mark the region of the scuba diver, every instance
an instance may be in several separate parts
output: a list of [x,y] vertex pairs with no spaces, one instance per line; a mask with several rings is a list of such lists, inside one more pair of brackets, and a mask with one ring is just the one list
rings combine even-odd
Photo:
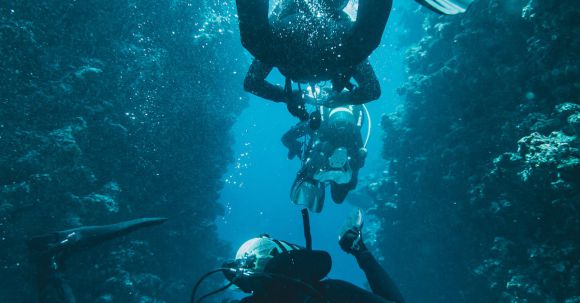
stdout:
[[120,237],[142,228],[161,224],[167,220],[166,218],[142,218],[109,225],[97,226],[85,226],[33,237],[27,241],[28,246],[32,262],[35,263],[37,270],[37,278],[38,298],[40,303],[53,303],[57,302],[68,303],[73,303],[77,301],[71,288],[65,278],[65,261],[72,254],[80,250],[90,248],[109,240]]
[[[242,45],[255,57],[244,80],[244,89],[258,96],[276,102],[286,103],[288,111],[303,122],[309,118],[305,105],[307,97],[301,90],[300,83],[317,83],[330,80],[332,84],[332,92],[324,105],[330,107],[348,104],[361,104],[377,99],[380,95],[380,86],[376,76],[367,58],[379,46],[392,6],[392,0],[359,0],[355,21],[344,10],[350,0],[281,0],[269,16],[269,0],[236,0]],[[451,15],[464,12],[473,0],[415,0],[420,4],[438,13]],[[270,83],[266,79],[275,66],[286,79],[284,88]],[[292,81],[299,83],[298,90],[293,90]],[[351,83],[351,77],[356,81],[357,87]]]
[[[307,97],[300,89],[292,91],[292,81],[299,83],[315,83],[331,80],[333,94],[329,94],[326,106],[348,104],[354,100],[359,104],[378,99],[380,95],[380,86],[374,71],[367,58],[374,49],[378,46],[392,6],[391,0],[362,0],[359,4],[357,20],[353,21],[350,16],[343,11],[349,0],[281,0],[268,19],[268,0],[237,0],[242,45],[255,57],[244,80],[244,88],[255,95],[273,101],[286,103],[289,112],[303,121],[309,119],[304,104]],[[265,80],[275,66],[287,78],[284,89]],[[359,86],[354,86],[350,81],[352,77]]]
[[[300,122],[283,135],[282,142],[289,150],[288,158],[291,159],[297,156],[302,160],[302,166],[292,186],[290,195],[293,202],[299,205],[303,205],[314,212],[321,212],[323,207],[326,185],[330,184],[331,195],[334,202],[342,203],[349,192],[355,188],[358,182],[358,172],[364,165],[367,153],[366,146],[370,130],[364,143],[361,134],[364,106],[350,106],[328,108],[320,106],[317,111],[312,113],[309,122]],[[308,137],[306,146],[297,140],[303,137]]]
[[[343,251],[354,256],[359,266],[365,274],[372,292],[360,288],[346,281],[325,278],[330,271],[332,263],[330,255],[326,251],[312,250],[308,242],[306,248],[264,235],[246,241],[239,249],[234,260],[225,263],[223,267],[204,275],[197,283],[194,288],[191,299],[191,303],[200,303],[208,297],[235,285],[244,292],[252,294],[239,301],[234,300],[221,302],[238,303],[295,303],[309,302],[314,303],[333,303],[337,302],[346,303],[381,303],[392,302],[403,303],[404,299],[394,282],[365,246],[362,237],[362,214],[360,224],[347,229],[339,236],[339,244]],[[196,299],[196,293],[202,281],[210,275],[222,271],[229,283],[223,287],[211,292]]]

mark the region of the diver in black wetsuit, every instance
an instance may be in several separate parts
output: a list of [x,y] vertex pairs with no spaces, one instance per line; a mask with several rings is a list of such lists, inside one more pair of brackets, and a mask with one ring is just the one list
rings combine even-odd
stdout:
[[73,292],[65,278],[65,261],[72,254],[80,250],[92,247],[112,239],[125,235],[142,228],[157,225],[168,220],[164,218],[143,218],[134,220],[126,221],[115,224],[100,226],[85,226],[34,237],[28,240],[28,245],[32,262],[34,262],[37,268],[37,276],[38,298],[40,303],[73,303],[77,302]]
[[[268,19],[268,0],[237,0],[242,45],[255,57],[244,82],[245,89],[256,95],[273,101],[286,103],[290,113],[304,121],[309,117],[303,105],[307,98],[302,91],[292,91],[291,81],[302,83],[315,83],[332,80],[332,93],[325,102],[325,106],[336,106],[348,104],[360,104],[375,100],[380,96],[380,84],[367,58],[374,49],[378,46],[388,18],[393,0],[360,0],[356,22],[352,20],[343,10],[349,0],[284,0]],[[275,66],[287,78],[285,89],[267,82],[266,78]],[[357,82],[358,86],[351,84],[351,77]]]
[[[302,166],[291,189],[291,200],[296,204],[304,205],[312,211],[317,212],[322,211],[324,199],[324,188],[326,184],[330,184],[332,198],[337,203],[343,203],[349,191],[355,188],[358,182],[358,172],[364,165],[367,152],[362,140],[361,131],[363,120],[363,107],[350,105],[331,108],[319,107],[317,112],[313,113],[310,122],[300,122],[283,135],[282,141],[289,151],[288,156],[290,160],[297,155],[302,161]],[[302,144],[298,142],[299,137],[310,137],[302,155]],[[304,191],[316,191],[317,193],[308,193]]]
[[[403,303],[404,299],[394,282],[364,245],[361,234],[361,226],[348,229],[340,237],[339,244],[342,249],[356,258],[358,264],[365,274],[372,292],[363,289],[343,280],[324,279],[331,269],[331,259],[328,252],[306,249],[287,242],[274,239],[266,235],[249,240],[241,246],[236,255],[236,259],[225,264],[223,268],[216,271],[223,271],[230,283],[220,291],[234,284],[244,291],[253,294],[239,301],[222,301],[232,303],[301,303],[305,302],[316,303],[383,303],[392,302]],[[199,303],[216,291],[195,300],[195,292],[200,283],[199,281],[192,296],[191,303]]]

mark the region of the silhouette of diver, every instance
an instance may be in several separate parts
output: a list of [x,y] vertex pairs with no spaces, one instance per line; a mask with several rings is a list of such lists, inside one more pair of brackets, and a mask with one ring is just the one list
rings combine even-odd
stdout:
[[[237,285],[242,291],[252,294],[240,301],[232,300],[222,302],[237,303],[300,303],[305,302],[316,303],[320,302],[333,303],[369,303],[404,302],[402,295],[394,282],[369,251],[364,244],[361,231],[362,221],[358,225],[347,229],[340,237],[339,244],[342,249],[355,257],[359,266],[364,272],[373,293],[342,280],[324,279],[331,269],[331,258],[328,252],[310,249],[307,240],[307,248],[279,240],[274,239],[267,235],[263,235],[246,241],[239,249],[234,260],[225,263],[223,267],[204,275],[197,283],[192,294],[191,303],[200,303],[208,297],[226,289],[232,285]],[[196,301],[196,292],[202,281],[210,275],[217,272],[223,272],[229,283],[225,286],[200,297]]]
[[[255,57],[244,81],[244,86],[246,90],[260,97],[277,102],[285,102],[290,113],[304,121],[309,117],[303,105],[307,98],[300,89],[292,92],[292,81],[300,83],[315,83],[331,80],[333,94],[329,94],[329,100],[334,106],[348,104],[360,104],[375,100],[380,96],[380,86],[373,69],[367,59],[371,52],[378,47],[392,6],[392,0],[359,0],[356,22],[352,20],[343,10],[348,0],[283,0],[269,18],[268,14],[269,0],[237,0],[240,31],[243,46]],[[265,80],[275,66],[287,78],[284,89]],[[352,77],[358,83],[356,87],[349,81]]]
[[97,226],[85,226],[33,237],[27,241],[31,257],[37,268],[37,278],[38,298],[40,303],[56,303],[54,302],[73,303],[77,301],[72,290],[65,278],[65,261],[72,254],[80,250],[93,247],[106,241],[120,237],[142,228],[161,224],[167,220],[166,218],[142,218],[109,225]]

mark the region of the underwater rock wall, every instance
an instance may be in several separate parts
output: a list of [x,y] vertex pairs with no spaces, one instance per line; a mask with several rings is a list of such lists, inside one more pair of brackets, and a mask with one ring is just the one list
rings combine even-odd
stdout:
[[25,240],[31,236],[82,225],[107,224],[139,217],[165,216],[171,219],[163,225],[139,232],[75,255],[67,263],[67,275],[79,302],[181,302],[187,299],[194,279],[220,262],[216,258],[225,248],[217,238],[214,220],[222,211],[217,199],[221,176],[231,158],[229,129],[246,102],[242,97],[238,57],[240,52],[233,7],[208,1],[7,1],[0,5],[0,302],[34,302],[34,267],[29,264]]
[[580,285],[579,247],[580,225],[580,119],[580,67],[577,60],[580,49],[580,8],[575,1],[526,0],[522,1],[476,0],[467,14],[452,17],[429,14],[424,23],[425,37],[408,52],[409,79],[400,92],[407,97],[402,111],[383,117],[382,123],[385,133],[384,157],[388,164],[382,179],[369,186],[383,225],[378,237],[385,262],[402,287],[409,302],[577,302]]

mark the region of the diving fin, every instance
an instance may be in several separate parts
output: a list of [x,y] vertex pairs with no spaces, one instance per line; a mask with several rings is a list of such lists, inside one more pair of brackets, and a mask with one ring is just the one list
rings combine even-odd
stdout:
[[356,208],[358,209],[353,210],[349,217],[347,219],[343,228],[343,232],[353,229],[360,230],[358,231],[362,230],[362,226],[364,225],[364,220],[362,211],[360,208]]
[[294,183],[291,189],[290,197],[292,202],[297,205],[301,205],[307,208],[311,211],[317,213],[321,212],[324,204],[325,194],[325,189],[324,184],[319,182],[302,179],[297,179]]
[[415,0],[420,4],[426,7],[435,12],[446,15],[454,15],[463,13],[467,10],[469,6],[474,0]]
[[161,224],[165,222],[168,218],[141,218],[108,225],[96,226],[84,226],[67,230],[55,232],[43,235],[33,237],[27,241],[30,251],[36,255],[52,255],[58,253],[67,252],[86,247],[97,245],[108,240],[120,237],[142,228]]

